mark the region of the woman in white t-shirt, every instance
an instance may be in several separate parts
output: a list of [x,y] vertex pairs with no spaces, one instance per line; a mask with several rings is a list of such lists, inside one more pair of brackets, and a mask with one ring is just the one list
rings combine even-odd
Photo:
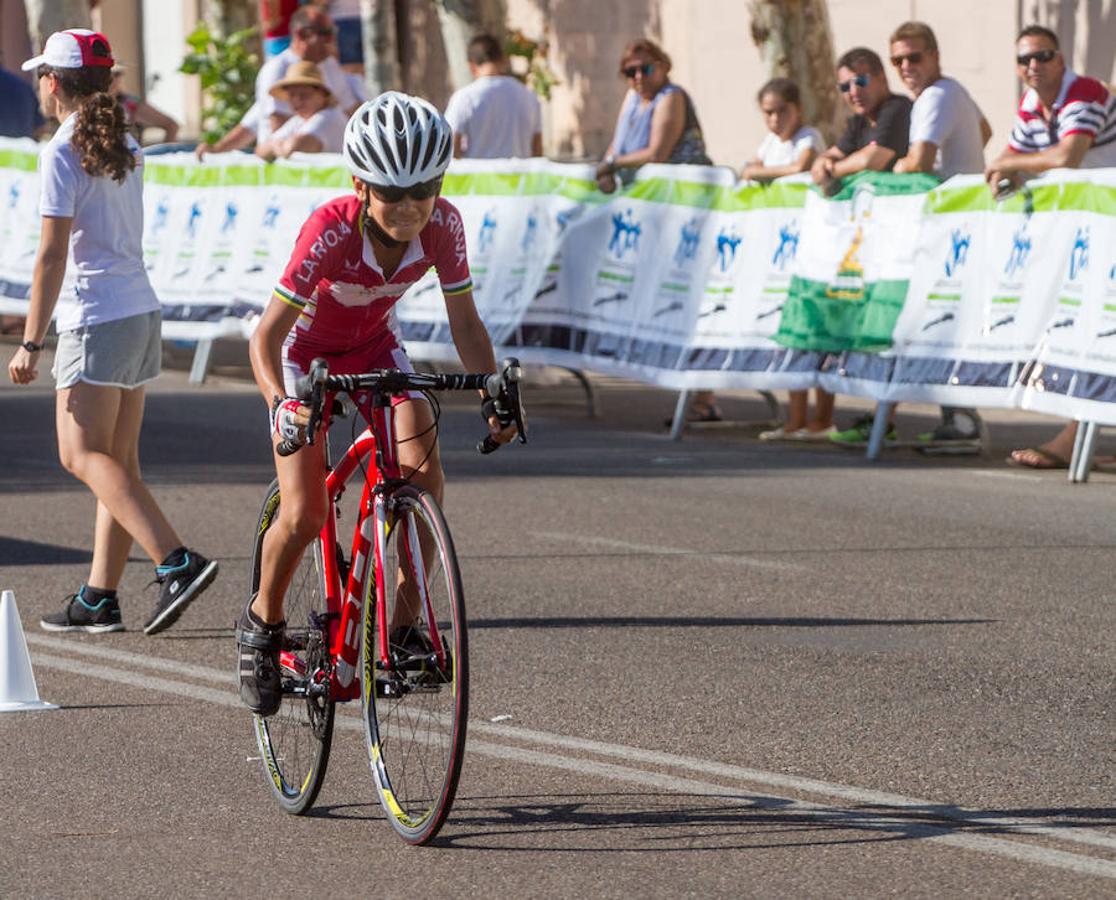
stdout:
[[[60,294],[65,294],[57,316],[58,341],[54,362],[58,442],[61,464],[90,488],[97,498],[93,559],[88,579],[57,613],[46,615],[40,623],[48,631],[112,632],[124,629],[116,592],[134,538],[154,561],[161,594],[143,629],[149,635],[168,628],[216,576],[218,565],[184,546],[141,479],[138,446],[144,408],[144,384],[158,376],[161,362],[160,304],[148,280],[141,251],[143,158],[117,99],[110,93],[113,59],[104,35],[80,28],[51,34],[41,55],[24,63],[23,70],[37,69],[40,101],[45,116],[58,118],[62,125],[40,154],[41,238],[33,274],[23,342],[8,365],[9,376],[15,384],[28,384],[38,376],[39,355]],[[74,284],[62,291],[69,253],[74,258]]]
[[[804,125],[798,86],[792,79],[776,78],[768,82],[760,89],[757,98],[769,132],[757,151],[757,158],[747,163],[741,172],[742,179],[767,180],[809,171],[817,155],[825,149],[824,139],[815,128]],[[760,433],[760,440],[826,440],[835,429],[833,423],[834,395],[817,387],[813,417],[809,415],[808,391],[790,391],[786,422],[782,426]]]
[[344,134],[347,118],[337,106],[337,100],[324,80],[318,65],[308,61],[301,61],[290,66],[285,76],[271,88],[271,95],[288,103],[294,114],[257,147],[256,154],[269,161],[279,157],[287,158],[295,152],[312,153],[324,152],[339,153],[342,149]]

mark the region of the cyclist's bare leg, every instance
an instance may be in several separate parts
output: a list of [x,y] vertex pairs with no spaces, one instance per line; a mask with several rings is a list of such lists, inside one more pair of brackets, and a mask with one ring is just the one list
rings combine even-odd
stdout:
[[283,603],[291,578],[305,549],[320,532],[328,510],[328,501],[325,484],[324,441],[318,441],[285,458],[274,454],[281,496],[278,518],[265,533],[261,555],[260,585],[257,597],[252,606],[253,612],[267,624],[278,623],[284,619]]
[[[441,507],[444,488],[444,479],[434,427],[433,411],[425,400],[413,400],[396,405],[394,413],[396,432],[399,437],[398,455],[403,476],[429,491]],[[399,571],[396,600],[391,611],[391,630],[414,622],[421,613],[419,598],[408,572]],[[424,540],[422,550],[426,570],[430,571],[430,561],[433,550]]]
[[431,493],[441,506],[443,500],[444,480],[434,426],[433,413],[429,404],[424,398],[396,404],[394,411],[395,430],[398,437],[398,457],[403,476]]
[[[144,393],[142,388],[129,390],[80,382],[57,393],[56,420],[60,460],[64,467],[88,486],[97,498],[99,507],[95,533],[94,560],[90,577],[96,587],[115,589],[127,558],[130,541],[126,544],[121,532],[134,538],[154,562],[159,563],[182,543],[141,479],[138,463],[138,438],[143,415]],[[116,527],[102,525],[101,505]],[[102,577],[112,583],[96,584]]]

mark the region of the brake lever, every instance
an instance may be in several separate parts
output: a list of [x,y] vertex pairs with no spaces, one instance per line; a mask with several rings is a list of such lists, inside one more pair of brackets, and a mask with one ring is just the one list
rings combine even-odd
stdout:
[[[523,374],[518,359],[510,357],[501,361],[501,372],[493,379],[495,383],[487,388],[489,395],[500,405],[501,398],[506,398],[506,406],[511,418],[506,424],[516,423],[518,442],[522,444],[527,443],[526,430],[526,423],[523,417],[522,403],[518,382]],[[484,454],[492,453],[501,446],[490,434],[477,443],[477,451]]]

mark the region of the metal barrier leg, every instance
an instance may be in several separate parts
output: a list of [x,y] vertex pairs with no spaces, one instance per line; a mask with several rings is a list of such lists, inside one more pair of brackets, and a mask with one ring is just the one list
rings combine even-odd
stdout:
[[688,407],[691,392],[687,390],[683,390],[679,392],[671,425],[671,429],[669,439],[675,441],[680,440],[685,424],[686,414]]
[[887,427],[894,404],[890,402],[879,402],[876,408],[866,454],[866,458],[871,461],[876,461],[879,457]]
[[205,382],[207,375],[214,342],[211,338],[197,341],[195,353],[189,377],[189,382],[195,384],[201,384]]
[[1097,422],[1089,422],[1079,422],[1074,448],[1069,471],[1069,479],[1071,483],[1087,483],[1093,462],[1099,430]]
[[581,385],[586,395],[587,415],[591,418],[596,418],[598,415],[598,410],[595,390],[592,384],[582,370],[564,367],[560,367],[575,377],[575,378]]
[[771,391],[762,390],[758,392],[767,404],[772,422],[776,426],[783,421],[779,404],[775,396]]

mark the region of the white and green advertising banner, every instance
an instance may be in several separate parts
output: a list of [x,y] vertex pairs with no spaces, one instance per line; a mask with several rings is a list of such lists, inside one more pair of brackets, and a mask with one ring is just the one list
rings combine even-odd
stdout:
[[[444,193],[461,209],[466,225],[477,304],[496,344],[526,360],[636,378],[668,388],[824,388],[881,399],[983,406],[1019,406],[1116,425],[1116,171],[1064,171],[1047,174],[1004,202],[995,202],[979,177],[963,175],[939,186],[932,178],[868,173],[848,180],[836,196],[825,198],[802,177],[761,185],[736,181],[726,168],[646,165],[626,191],[606,197],[595,189],[592,167],[539,160],[456,161],[445,178]],[[201,165],[188,153],[146,159],[144,253],[151,282],[162,300],[167,337],[201,338],[250,335],[306,216],[319,204],[352,188],[341,158],[326,154],[268,165],[243,154],[211,156]],[[0,139],[0,313],[26,311],[39,230],[36,144]],[[417,358],[453,358],[443,299],[432,272],[408,292],[397,309],[408,349]]]

